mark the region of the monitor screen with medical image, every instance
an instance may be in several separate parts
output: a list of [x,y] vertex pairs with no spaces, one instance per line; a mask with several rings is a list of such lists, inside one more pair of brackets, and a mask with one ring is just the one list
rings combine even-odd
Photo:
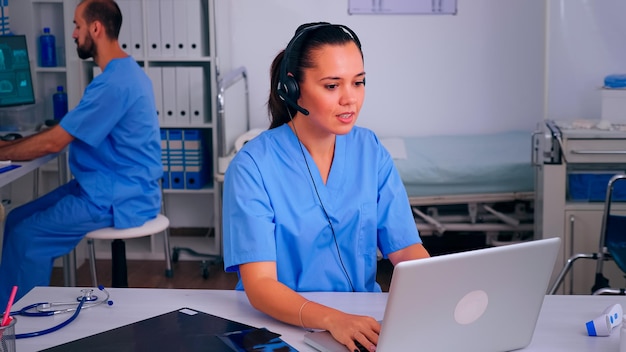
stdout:
[[35,102],[30,65],[26,39],[25,35],[9,35],[5,36],[0,36],[0,107],[34,104]]

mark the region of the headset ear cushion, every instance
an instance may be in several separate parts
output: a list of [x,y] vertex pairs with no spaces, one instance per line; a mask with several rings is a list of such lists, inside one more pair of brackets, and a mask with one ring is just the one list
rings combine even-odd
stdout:
[[282,85],[283,87],[284,93],[287,99],[291,100],[294,104],[296,103],[300,96],[299,87],[298,83],[294,77],[292,76],[287,76],[283,81]]

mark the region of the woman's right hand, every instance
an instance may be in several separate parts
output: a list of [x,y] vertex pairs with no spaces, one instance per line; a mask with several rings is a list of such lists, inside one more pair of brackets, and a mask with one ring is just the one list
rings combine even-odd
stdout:
[[359,343],[370,351],[375,351],[378,340],[378,336],[380,332],[380,324],[374,318],[367,316],[354,315],[341,312],[336,312],[338,313],[328,317],[328,330],[337,341],[345,345],[349,351],[359,351],[356,342]]
[[349,351],[358,351],[355,341],[357,341],[371,351],[375,350],[381,325],[372,317],[348,314],[333,308],[312,301],[308,301],[298,293],[278,281],[276,277],[276,269],[275,262],[254,262],[245,264],[239,266],[240,273],[246,293],[253,307],[281,321],[305,328],[320,329],[329,331],[335,339],[346,346]]

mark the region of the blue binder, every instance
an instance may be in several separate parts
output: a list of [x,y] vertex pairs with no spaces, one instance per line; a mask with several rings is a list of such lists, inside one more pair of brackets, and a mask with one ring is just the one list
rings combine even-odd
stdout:
[[169,154],[169,162],[170,184],[170,188],[175,189],[184,189],[184,165],[183,142],[183,131],[179,129],[172,129],[168,132]]
[[161,158],[163,169],[162,184],[162,188],[166,189],[170,188],[170,184],[169,161],[169,153],[168,132],[165,128],[160,130],[161,142]]
[[205,185],[207,180],[204,162],[204,139],[200,130],[185,130],[183,136],[184,166],[184,171],[185,189],[200,189]]

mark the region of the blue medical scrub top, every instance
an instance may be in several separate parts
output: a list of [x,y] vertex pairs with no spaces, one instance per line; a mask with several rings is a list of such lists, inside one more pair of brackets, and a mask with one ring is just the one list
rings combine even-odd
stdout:
[[102,73],[96,77],[87,87],[79,104],[61,120],[60,125],[75,138],[69,149],[69,165],[72,173],[88,199],[104,211],[112,211],[115,228],[125,228],[139,226],[159,212],[161,201],[159,182],[162,172],[160,137],[159,127],[151,81],[137,63],[130,57],[111,60]]
[[[421,243],[403,184],[390,156],[372,131],[355,126],[349,134],[336,136],[335,153],[327,184],[323,183],[319,170],[305,147],[300,148],[299,142],[289,126],[285,125],[264,132],[247,143],[236,155],[230,164],[225,175],[223,210],[225,269],[237,273],[239,264],[261,261],[276,261],[278,280],[296,291],[351,291],[353,285],[355,291],[377,292],[381,290],[376,281],[377,247],[384,256],[413,244]],[[332,228],[324,213],[324,209],[328,213]],[[243,288],[240,280],[236,289]],[[311,171],[310,175],[304,157]],[[323,205],[319,201],[315,187]]]

